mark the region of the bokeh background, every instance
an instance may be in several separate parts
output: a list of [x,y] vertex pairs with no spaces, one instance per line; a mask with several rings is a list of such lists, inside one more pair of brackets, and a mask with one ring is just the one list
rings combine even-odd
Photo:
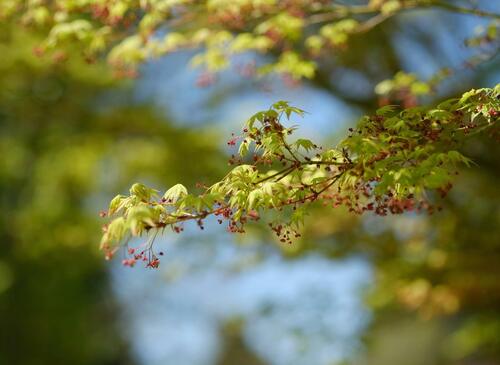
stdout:
[[[500,365],[500,197],[498,187],[500,168],[498,145],[482,137],[470,142],[463,150],[478,164],[462,172],[441,213],[430,216],[409,214],[384,218],[354,217],[342,210],[314,209],[308,219],[303,240],[283,247],[263,228],[255,225],[245,237],[231,235],[212,222],[201,235],[196,227],[188,227],[184,235],[165,235],[157,243],[165,255],[159,270],[122,268],[119,258],[106,263],[97,249],[102,221],[97,214],[113,196],[139,181],[161,189],[180,181],[191,187],[198,181],[209,183],[224,175],[228,153],[224,140],[251,114],[285,98],[310,113],[300,123],[300,133],[323,143],[332,143],[363,114],[373,112],[379,102],[373,90],[378,83],[403,69],[427,80],[444,66],[457,69],[425,103],[454,96],[471,87],[491,87],[500,82],[499,57],[472,68],[462,67],[472,52],[463,41],[485,23],[473,17],[428,10],[405,14],[352,41],[350,47],[322,63],[316,79],[293,87],[277,77],[260,81],[243,76],[241,70],[257,56],[251,55],[235,60],[239,66],[220,75],[210,87],[197,87],[200,72],[186,66],[191,55],[186,52],[144,64],[137,80],[117,80],[103,63],[88,64],[76,54],[57,54],[48,58],[33,55],[40,36],[14,23],[0,25],[0,364],[183,365],[438,365],[443,364]],[[500,12],[497,1],[484,1],[485,8]]]

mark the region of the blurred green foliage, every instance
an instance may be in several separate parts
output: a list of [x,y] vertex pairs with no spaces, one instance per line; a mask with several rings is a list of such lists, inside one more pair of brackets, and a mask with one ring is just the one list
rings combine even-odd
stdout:
[[[191,182],[218,171],[214,161],[218,151],[206,137],[210,132],[199,133],[174,126],[147,106],[134,105],[129,98],[126,87],[113,81],[105,68],[76,60],[41,60],[32,53],[37,40],[33,35],[5,24],[0,29],[0,201],[0,320],[0,364],[125,364],[131,361],[122,332],[116,321],[119,314],[109,286],[102,256],[97,253],[100,227],[98,214],[101,202],[136,179],[144,179],[153,183],[178,180],[181,176]],[[196,164],[185,163],[195,158],[192,151],[197,151]]]
[[[0,318],[4,328],[0,336],[0,363],[11,364],[69,363],[74,364],[123,364],[129,361],[125,344],[115,323],[117,312],[109,291],[102,260],[96,254],[99,231],[96,215],[101,193],[105,199],[138,181],[161,186],[206,179],[209,170],[219,177],[220,159],[213,158],[217,153],[204,134],[171,126],[147,107],[122,106],[127,100],[126,92],[121,93],[125,101],[117,106],[107,92],[116,86],[102,66],[85,64],[77,57],[68,57],[62,53],[50,54],[54,62],[33,57],[34,38],[20,30],[12,31],[5,25],[0,31],[0,147],[0,166],[0,235],[3,247],[0,253]],[[441,213],[431,216],[408,215],[386,219],[361,219],[344,211],[317,207],[311,213],[302,242],[284,248],[289,254],[299,256],[307,250],[318,250],[334,258],[360,253],[375,263],[376,281],[366,302],[374,309],[374,324],[366,336],[367,352],[355,364],[500,364],[500,358],[500,213],[498,144],[479,138],[470,142],[462,151],[479,165],[461,174]],[[372,94],[359,92],[405,68],[393,36],[406,31],[394,20],[385,28],[378,28],[360,36],[349,36],[349,49],[318,60],[311,84],[364,111],[373,110],[378,101]],[[394,102],[416,103],[415,95],[426,94],[433,85],[424,84],[412,74],[398,74],[378,88],[379,94]],[[452,97],[465,89],[484,85],[499,63],[491,62],[446,90]],[[311,66],[289,51],[275,57],[277,71],[312,77]],[[419,46],[412,50],[440,62],[442,41],[430,31],[414,37]],[[313,52],[322,50],[325,39],[332,43],[343,43],[348,33],[327,25],[319,38],[310,38],[306,45]],[[239,35],[236,50],[268,50],[266,39]],[[199,61],[218,68],[221,56],[214,52]],[[389,14],[395,1],[373,0]],[[142,41],[123,48],[134,59]],[[176,49],[175,34],[170,34],[166,46]],[[283,22],[291,27],[287,32],[293,39],[294,23]],[[242,344],[237,335],[231,335],[237,347]],[[229,364],[237,351],[222,359]],[[484,43],[484,38],[473,38],[474,43]],[[282,24],[284,18],[273,18],[274,22]],[[185,161],[197,161],[196,166]]]
[[368,258],[375,264],[375,284],[367,293],[367,303],[374,311],[375,318],[371,329],[365,335],[368,350],[363,359],[359,359],[352,364],[496,364],[500,359],[499,327],[500,323],[500,265],[500,198],[497,185],[500,168],[498,144],[486,138],[474,138],[461,151],[468,154],[478,165],[461,173],[453,190],[443,202],[443,211],[433,215],[408,215],[379,218],[359,219],[340,210],[334,211],[318,207],[312,214],[315,220],[307,226],[304,240],[290,252],[297,256],[310,249],[319,250],[333,258],[337,258],[358,253]]

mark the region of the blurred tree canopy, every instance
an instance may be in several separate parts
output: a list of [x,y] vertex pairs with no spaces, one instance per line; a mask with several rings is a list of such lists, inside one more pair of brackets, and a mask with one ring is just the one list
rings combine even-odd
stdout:
[[19,16],[22,23],[47,29],[47,37],[37,50],[43,52],[57,50],[76,42],[87,59],[93,59],[105,54],[112,65],[128,74],[139,64],[153,57],[157,57],[184,49],[196,49],[200,51],[192,58],[192,64],[203,67],[209,74],[228,68],[234,55],[252,52],[275,54],[276,58],[268,58],[253,71],[255,75],[277,73],[285,75],[293,80],[310,79],[321,73],[324,62],[332,62],[343,49],[350,47],[351,38],[362,39],[369,32],[381,24],[408,12],[416,12],[423,9],[436,9],[457,14],[466,14],[493,20],[485,40],[494,40],[500,14],[465,2],[434,0],[374,0],[348,3],[320,0],[208,0],[204,1],[182,0],[169,1],[155,0],[125,0],[37,1],[7,0],[0,7],[0,16],[6,17]]
[[[88,241],[88,228],[96,223],[88,214],[94,192],[121,191],[132,176],[153,184],[151,173],[165,185],[177,182],[172,176],[179,176],[183,181],[203,180],[203,174],[182,169],[174,175],[157,170],[157,158],[166,152],[162,143],[156,150],[150,139],[159,137],[167,126],[145,110],[119,110],[87,117],[83,100],[94,101],[96,89],[102,88],[102,77],[81,76],[102,64],[73,66],[74,56],[60,66],[56,65],[74,51],[74,41],[83,47],[83,58],[93,62],[105,54],[119,76],[135,75],[136,66],[149,59],[190,47],[199,51],[192,61],[204,69],[200,85],[212,82],[214,74],[228,67],[233,56],[246,52],[262,53],[261,64],[249,66],[249,74],[257,77],[278,72],[291,85],[308,78],[312,84],[371,114],[377,104],[399,104],[404,110],[395,114],[389,107],[377,113],[393,130],[392,138],[402,131],[418,141],[424,135],[432,149],[425,159],[444,150],[433,145],[436,128],[427,130],[417,123],[423,120],[448,123],[460,129],[498,128],[498,88],[487,79],[498,66],[498,11],[485,10],[466,1],[424,1],[382,0],[348,5],[327,1],[83,1],[25,2],[10,0],[1,5],[3,17],[20,17],[22,22],[43,28],[46,35],[35,51],[56,62],[50,66],[50,81],[35,82],[40,61],[28,55],[32,44],[24,41],[26,57],[36,66],[13,73],[2,73],[6,86],[10,77],[19,89],[2,97],[2,117],[12,124],[2,145],[12,156],[2,169],[2,192],[6,191],[2,222],[5,241],[20,240],[8,250],[9,258],[4,260],[5,283],[19,275],[31,278],[24,262],[32,255],[62,250],[50,247],[54,233],[74,251]],[[443,164],[462,171],[442,203],[443,211],[430,215],[405,214],[383,218],[353,216],[346,207],[331,210],[314,203],[307,211],[314,219],[306,219],[295,244],[281,246],[292,256],[314,249],[335,257],[358,253],[375,262],[376,284],[367,300],[376,312],[374,325],[366,340],[370,346],[365,363],[385,364],[399,359],[417,364],[499,364],[500,303],[498,277],[500,249],[498,175],[498,144],[479,133],[443,151],[460,153],[449,160],[430,163],[428,173],[433,176]],[[402,61],[390,40],[408,24],[396,21],[401,14],[424,9],[439,9],[455,14],[467,14],[490,20],[479,35],[471,35],[466,43],[478,52],[466,64],[477,68],[463,82],[437,94],[442,80],[464,69],[445,69],[427,81],[402,71]],[[292,147],[280,137],[287,131],[275,114],[300,111],[281,105],[253,119],[263,124],[259,133],[268,139],[255,138],[254,124],[248,126],[240,150],[241,157],[231,158],[237,165],[245,161],[246,144],[260,142],[268,156],[258,162],[271,167],[248,184],[252,170],[236,166],[231,183],[215,193],[231,198],[244,191],[229,207],[241,207],[247,221],[261,217],[253,212],[257,201],[265,211],[270,203],[247,186],[269,179],[278,184],[266,192],[271,200],[280,184],[303,183],[299,173],[291,183],[284,178],[290,171],[276,169],[284,160],[292,167],[300,149],[307,165],[358,163],[360,156],[369,156],[362,163],[386,163],[385,149],[363,150],[364,141],[348,142],[349,154],[341,147],[326,157],[306,154],[316,146],[306,139]],[[139,183],[132,187],[130,196],[119,196],[109,210],[137,208],[127,226],[116,224],[118,242],[130,230],[134,235],[171,225],[176,227],[186,219],[204,219],[221,197],[190,196],[182,185],[174,185],[162,199],[153,200],[155,192]],[[450,103],[434,108],[444,97],[461,97],[467,90],[488,85],[494,89],[468,94],[477,97],[462,115],[456,114],[465,104],[449,109]],[[397,191],[397,179],[389,182],[381,195],[398,198],[396,212],[407,210],[409,190]],[[334,82],[342,73],[360,78],[375,90],[358,94],[350,83]],[[60,126],[36,130],[41,124],[67,119],[69,108],[84,108],[83,117]],[[433,53],[439,46],[430,29],[416,37],[428,55]],[[197,159],[215,150],[192,137],[200,146],[191,144],[187,152]],[[324,184],[312,194],[326,192],[334,178],[327,174],[306,184]],[[446,179],[421,185],[442,191],[451,182],[446,171]],[[61,151],[68,151],[71,164],[79,169],[68,171],[62,157]],[[399,157],[415,150],[415,145],[399,145]],[[469,169],[454,166],[456,162],[467,162],[463,155],[475,162]],[[47,107],[53,100],[37,101],[37,93],[57,101],[57,108]],[[181,162],[164,158],[162,166],[183,166]],[[19,129],[20,120],[32,120],[32,127]],[[235,220],[232,231],[240,231],[241,214]],[[365,120],[361,127],[381,122],[374,118]],[[67,79],[76,81],[74,87],[59,84]],[[411,108],[424,102],[430,106],[424,110]],[[14,104],[8,97],[23,95],[21,100]],[[17,103],[17,119],[8,117]],[[54,150],[35,147],[45,141]],[[34,106],[26,108],[27,96],[31,95]],[[54,212],[47,213],[47,202],[54,203]],[[389,170],[381,169],[376,177],[384,178]],[[412,125],[418,125],[419,134],[412,136]],[[92,258],[93,271],[103,270]],[[146,153],[129,147],[136,142]],[[90,225],[77,232],[83,219]],[[26,271],[15,275],[14,264]],[[161,210],[170,204],[180,211]],[[411,342],[430,337],[433,341]],[[30,167],[19,172],[18,165]],[[372,138],[360,129],[363,138]],[[127,140],[120,149],[120,139]],[[16,218],[6,212],[14,210]]]
[[[0,235],[3,247],[0,254],[0,316],[3,327],[0,337],[0,364],[124,364],[130,362],[126,341],[118,324],[119,313],[110,290],[102,260],[97,254],[99,231],[98,211],[103,197],[130,184],[135,179],[139,178],[154,182],[175,181],[179,177],[197,179],[218,170],[213,161],[219,152],[208,140],[191,131],[174,126],[145,105],[135,105],[130,102],[126,87],[118,85],[102,65],[90,66],[78,60],[54,63],[34,56],[32,50],[39,40],[34,34],[8,24],[2,24],[0,33],[0,153],[3,157],[0,162]],[[197,166],[186,166],[183,159],[194,151],[201,152],[204,157],[197,157]],[[123,97],[110,98],[111,91]]]

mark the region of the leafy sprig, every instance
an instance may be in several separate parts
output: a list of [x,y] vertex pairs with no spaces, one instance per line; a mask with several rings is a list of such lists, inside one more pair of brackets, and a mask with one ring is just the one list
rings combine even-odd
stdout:
[[149,267],[159,267],[159,258],[153,251],[154,236],[168,228],[177,233],[181,232],[186,221],[195,221],[201,229],[207,216],[216,216],[220,225],[226,221],[228,232],[243,233],[248,222],[259,220],[263,212],[271,211],[276,213],[276,219],[268,224],[282,242],[287,243],[300,236],[300,229],[309,206],[319,201],[333,207],[344,206],[355,215],[370,212],[380,215],[399,214],[408,211],[426,211],[431,213],[437,208],[434,196],[445,196],[452,186],[452,182],[460,164],[470,165],[471,161],[457,150],[470,135],[486,131],[498,138],[498,120],[500,112],[500,84],[493,89],[471,90],[457,99],[448,100],[433,108],[412,108],[401,110],[394,106],[381,107],[373,116],[363,117],[355,129],[350,128],[348,136],[335,147],[324,148],[307,139],[289,140],[296,127],[288,125],[294,116],[302,116],[304,111],[281,101],[249,118],[240,135],[233,135],[227,145],[238,147],[238,154],[231,156],[230,163],[236,166],[222,179],[209,187],[203,187],[201,194],[192,194],[181,184],[174,185],[161,197],[157,191],[141,184],[133,184],[128,196],[118,195],[111,202],[108,210],[104,215],[116,217],[104,229],[101,245],[108,259],[133,236],[148,236],[148,241],[138,248],[129,249],[130,258],[123,261],[125,265],[133,266],[139,260],[144,260]]

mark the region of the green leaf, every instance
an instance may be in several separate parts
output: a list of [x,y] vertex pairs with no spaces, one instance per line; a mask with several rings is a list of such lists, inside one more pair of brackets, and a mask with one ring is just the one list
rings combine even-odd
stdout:
[[258,204],[259,200],[263,197],[263,193],[262,190],[258,189],[251,191],[249,195],[248,196],[248,209],[253,209]]
[[399,108],[399,106],[397,105],[387,105],[383,107],[378,109],[376,112],[377,115],[382,116],[390,116],[394,114]]
[[101,246],[112,243],[119,243],[125,236],[127,232],[128,227],[126,222],[123,217],[118,217],[111,222],[107,227],[106,232],[103,236],[101,242]]
[[424,177],[424,184],[427,188],[436,189],[434,188],[439,188],[444,186],[450,181],[450,177],[448,173],[445,169],[435,167],[428,176]]
[[248,153],[249,149],[250,141],[248,138],[245,138],[241,143],[238,151],[239,155],[243,157],[244,156]]
[[294,144],[297,148],[301,147],[307,151],[314,149],[315,145],[311,140],[305,139],[298,139]]
[[139,198],[140,200],[145,201],[149,201],[152,197],[156,195],[157,191],[153,189],[149,188],[144,185],[139,183],[134,183],[130,189],[130,194]]
[[185,186],[181,184],[176,184],[166,191],[163,197],[167,202],[171,203],[175,203],[181,198],[187,195],[189,193],[188,192]]
[[381,10],[382,14],[387,15],[394,13],[399,10],[402,6],[400,2],[397,0],[389,0],[382,5]]
[[123,206],[122,204],[126,198],[125,196],[121,195],[116,195],[111,201],[109,205],[108,211],[108,215],[112,215],[120,210]]
[[133,235],[140,235],[145,227],[148,226],[154,227],[156,224],[159,217],[158,212],[151,208],[145,205],[140,205],[131,208],[128,213],[126,222],[130,225],[130,228]]

